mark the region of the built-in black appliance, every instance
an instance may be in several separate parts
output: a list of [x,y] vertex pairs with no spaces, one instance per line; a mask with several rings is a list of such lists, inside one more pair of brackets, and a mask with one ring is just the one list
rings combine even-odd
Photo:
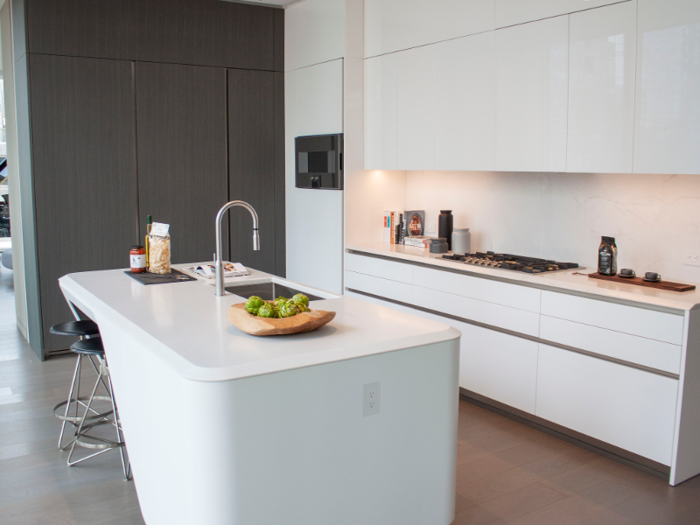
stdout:
[[301,136],[295,138],[296,166],[296,187],[306,189],[343,190],[343,134],[333,134],[331,135]]
[[579,268],[578,263],[564,262],[509,254],[495,253],[490,251],[485,253],[479,252],[472,254],[451,254],[442,256],[445,259],[458,260],[470,265],[524,272],[534,274]]

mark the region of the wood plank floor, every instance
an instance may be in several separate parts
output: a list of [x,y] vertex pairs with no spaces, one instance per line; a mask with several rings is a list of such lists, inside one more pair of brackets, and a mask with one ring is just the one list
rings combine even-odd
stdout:
[[[459,408],[459,441],[457,475],[457,513],[454,525],[538,524],[629,525],[700,525],[700,476],[672,489],[663,480],[627,467],[468,403],[461,401]],[[73,357],[53,358],[41,364],[16,329],[11,271],[0,267],[0,524],[5,525],[118,525],[143,524],[133,482],[123,482],[118,452],[112,451],[76,467],[68,468],[65,463],[66,453],[58,450],[56,445],[60,424],[50,409],[65,398],[75,362]]]

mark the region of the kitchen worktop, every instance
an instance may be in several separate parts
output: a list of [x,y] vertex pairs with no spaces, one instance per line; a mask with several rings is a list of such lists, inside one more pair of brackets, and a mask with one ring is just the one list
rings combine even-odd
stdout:
[[588,274],[596,270],[583,268],[540,274],[534,274],[468,265],[461,262],[442,259],[442,254],[432,254],[426,249],[378,242],[346,245],[346,249],[354,251],[416,263],[425,264],[478,276],[539,288],[578,294],[655,308],[665,308],[684,311],[700,308],[700,290],[696,289],[688,292],[674,292],[622,283],[618,283],[588,278]]
[[[243,297],[231,294],[220,297],[214,295],[213,281],[201,278],[196,281],[166,284],[142,285],[124,273],[124,269],[69,274],[59,280],[64,295],[97,323],[111,322],[123,330],[138,334],[152,352],[184,378],[205,381],[219,381],[242,378],[349,359],[458,338],[460,333],[446,325],[397,312],[348,297],[338,296],[302,285],[295,286],[327,300],[310,302],[310,308],[336,311],[336,317],[331,323],[313,332],[291,336],[257,337],[244,333],[230,323],[227,317],[228,306],[246,301]],[[226,285],[247,284],[275,278],[267,273],[251,270],[250,276],[226,279]]]

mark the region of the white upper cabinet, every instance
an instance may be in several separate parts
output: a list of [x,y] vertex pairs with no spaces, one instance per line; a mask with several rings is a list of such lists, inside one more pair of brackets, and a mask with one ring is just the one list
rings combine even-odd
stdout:
[[566,171],[568,74],[568,16],[563,16],[508,28],[496,31],[496,90],[495,171],[546,171],[561,172]]
[[295,72],[296,80],[296,111],[295,136],[341,133],[343,129],[343,58],[309,67],[300,69]]
[[435,71],[434,46],[425,46],[397,53],[397,170],[434,170],[434,77]]
[[494,31],[440,43],[435,46],[435,170],[493,171],[494,167],[495,84],[495,62]]
[[365,169],[372,170],[376,169],[395,170],[397,165],[397,124],[397,54],[390,54],[365,60],[365,90],[364,113]]
[[622,0],[496,0],[495,27],[500,28],[535,21],[593,8],[617,3]]
[[454,38],[487,31],[494,29],[495,0],[365,0],[365,56],[370,57]]
[[291,70],[345,57],[345,0],[305,0],[289,6],[285,10],[285,25],[284,29],[285,45],[285,71]]
[[607,173],[632,173],[633,147],[637,1],[633,1],[570,15],[569,75],[569,97],[567,171],[572,172]]
[[637,87],[635,125],[634,172],[641,173],[700,174],[700,0],[639,0],[638,29]]

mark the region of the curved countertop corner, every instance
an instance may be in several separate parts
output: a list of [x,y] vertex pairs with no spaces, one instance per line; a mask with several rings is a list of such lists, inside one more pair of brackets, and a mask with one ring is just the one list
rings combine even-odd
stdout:
[[700,308],[700,289],[684,292],[675,292],[623,283],[592,279],[587,276],[595,270],[585,268],[539,274],[532,274],[481,267],[443,259],[441,254],[432,254],[426,249],[402,245],[393,245],[386,243],[376,242],[351,245],[346,245],[346,250],[432,266],[497,280],[559,292],[579,294],[591,297],[634,304],[647,307],[687,311]]
[[[456,339],[460,337],[460,332],[444,324],[403,313],[345,296],[337,296],[298,284],[300,289],[331,298],[321,301],[311,301],[310,308],[336,311],[336,317],[331,323],[313,332],[288,336],[255,337],[241,331],[230,323],[227,316],[229,306],[246,300],[232,293],[221,297],[215,296],[211,280],[200,279],[196,281],[151,285],[144,285],[131,278],[121,269],[70,274],[59,278],[59,284],[66,298],[97,323],[106,322],[129,333],[136,340],[184,378],[200,381],[225,381],[340,361]],[[227,280],[226,285],[251,283],[277,277],[250,269],[251,275]]]

